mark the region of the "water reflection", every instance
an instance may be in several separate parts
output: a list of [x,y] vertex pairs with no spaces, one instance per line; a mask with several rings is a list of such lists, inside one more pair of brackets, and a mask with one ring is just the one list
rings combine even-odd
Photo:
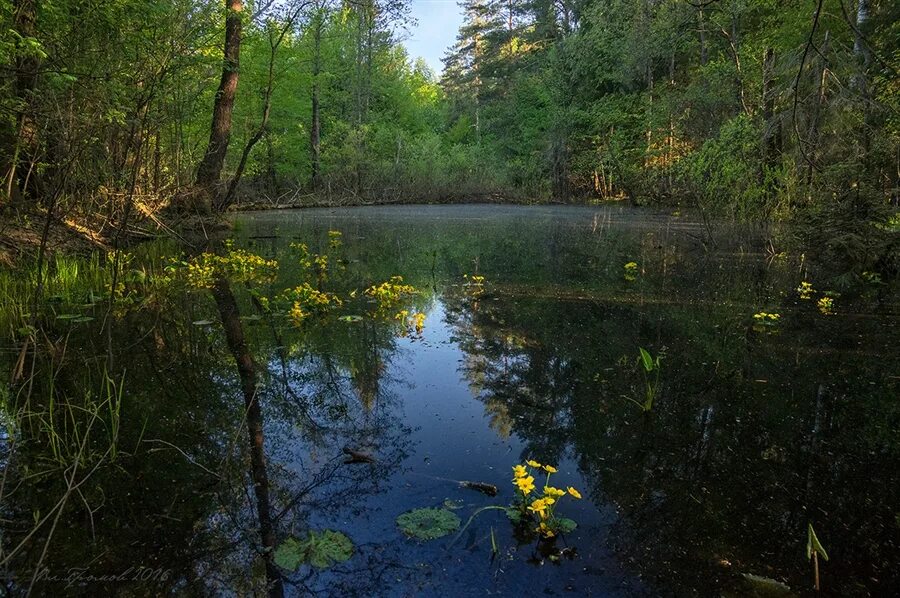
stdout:
[[[877,594],[900,584],[894,547],[900,541],[894,497],[900,491],[896,357],[898,307],[889,287],[845,290],[832,317],[792,293],[800,280],[826,276],[802,261],[765,255],[759,231],[723,228],[710,240],[701,226],[678,218],[612,208],[581,210],[471,207],[303,211],[247,216],[240,221],[234,244],[280,262],[278,279],[259,284],[221,278],[211,290],[158,293],[113,319],[109,339],[99,335],[101,319],[76,326],[50,321],[40,351],[27,353],[32,412],[46,413],[49,401],[82,405],[102,387],[108,342],[116,350],[114,380],[123,380],[125,396],[115,458],[105,455],[108,425],[95,428],[88,479],[71,495],[42,558],[52,516],[31,540],[29,534],[67,492],[66,469],[52,466],[47,430],[38,420],[9,436],[17,444],[5,468],[3,562],[9,594],[25,594],[38,562],[52,572],[81,566],[94,575],[115,575],[135,565],[167,572],[148,583],[79,582],[65,591],[93,596],[99,593],[452,595],[476,589],[503,594],[570,591],[582,595],[719,595],[751,573],[808,589],[812,574],[804,553],[807,522],[813,522],[831,557],[822,570],[824,589],[836,595]],[[529,456],[560,465],[560,475],[590,498],[565,508],[580,527],[563,540],[578,556],[557,562],[514,535],[505,517],[495,511],[478,517],[450,551],[440,542],[417,544],[402,537],[393,521],[402,512],[417,507],[455,507],[464,519],[477,508],[510,501],[509,466]],[[272,548],[309,530],[340,529],[356,544],[353,558],[331,569],[288,572],[272,563]],[[371,317],[361,289],[398,274],[423,291],[409,308],[427,315],[421,336],[389,319]],[[296,325],[265,302],[302,282],[358,300],[329,317]],[[290,244],[305,243],[314,254],[329,251],[329,229],[342,231],[344,247],[326,281],[308,276]],[[660,397],[647,415],[626,398],[643,392],[637,347],[662,355]],[[762,310],[782,314],[778,328],[754,330],[751,315]],[[501,492],[495,499],[459,486],[460,479],[495,484]],[[66,583],[43,579],[38,593],[61,592]],[[623,274],[628,262],[638,264],[633,281]],[[2,354],[11,371],[20,354]]]

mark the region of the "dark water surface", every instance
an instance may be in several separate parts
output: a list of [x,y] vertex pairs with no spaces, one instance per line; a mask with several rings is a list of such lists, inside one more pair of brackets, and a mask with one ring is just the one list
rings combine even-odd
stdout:
[[[816,307],[828,280],[799,256],[773,255],[755,228],[706,227],[682,217],[621,207],[426,206],[264,212],[237,216],[234,245],[280,262],[278,280],[261,290],[232,281],[243,334],[260,371],[256,388],[262,429],[272,532],[277,542],[310,529],[342,531],[356,546],[352,558],[327,570],[302,567],[283,581],[287,595],[366,596],[634,596],[751,595],[744,573],[777,580],[801,595],[811,592],[814,571],[806,556],[807,524],[812,523],[831,560],[819,562],[824,593],[843,596],[889,595],[900,586],[900,378],[898,297],[888,285],[862,284],[842,289],[830,315]],[[59,388],[80,388],[112,345],[117,371],[124,370],[119,451],[70,496],[44,552],[50,522],[6,566],[14,594],[28,588],[38,561],[47,570],[34,586],[36,594],[131,595],[251,595],[265,584],[256,480],[238,375],[213,292],[187,292],[129,309],[109,322],[60,323],[56,334],[67,355],[55,362]],[[461,534],[423,543],[406,538],[394,525],[397,515],[418,507],[449,507],[465,522],[477,508],[512,501],[511,467],[529,458],[558,466],[555,483],[580,489],[584,500],[564,498],[558,508],[579,527],[550,545],[518,534],[501,510],[485,511]],[[3,548],[15,547],[66,492],[67,472],[46,473],[47,446],[24,443],[13,459],[3,458],[16,494],[5,508]],[[258,297],[299,284],[303,275],[289,244],[306,243],[312,252],[331,252],[326,289],[356,298],[327,318],[309,318],[298,327],[259,308]],[[362,289],[395,275],[421,290],[406,309],[427,315],[421,335],[390,318],[341,321],[339,315],[366,315]],[[638,346],[662,357],[659,394],[647,415],[625,397],[643,398]],[[153,579],[90,580],[84,577],[124,574],[131,567],[147,567]],[[498,486],[496,498],[459,485],[464,479]],[[374,463],[344,464],[346,447],[373,457]],[[73,584],[47,579],[75,567],[86,572]],[[757,311],[781,315],[775,326],[753,327]],[[795,289],[807,279],[819,292],[803,301]],[[342,232],[340,249],[329,249],[329,230]],[[634,280],[625,279],[628,261],[637,264]],[[483,286],[468,284],[474,274],[486,278]]]

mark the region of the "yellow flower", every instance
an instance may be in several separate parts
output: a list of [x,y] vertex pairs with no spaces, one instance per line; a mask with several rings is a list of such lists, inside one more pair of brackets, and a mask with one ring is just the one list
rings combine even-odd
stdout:
[[515,478],[522,478],[526,476],[527,472],[526,468],[522,465],[517,465],[512,468],[514,473]]
[[545,465],[544,464],[543,469],[549,473],[556,473],[558,470],[554,467],[549,465]]
[[534,479],[531,475],[526,477],[515,479],[515,483],[518,487],[520,491],[527,495],[533,491],[535,487],[534,484]]
[[534,460],[529,460],[525,462],[530,466],[534,468],[541,468],[542,466],[541,464]]
[[568,487],[567,490],[568,494],[569,494],[577,499],[581,499],[583,497],[582,496],[576,489],[572,487]]
[[536,499],[527,509],[538,514],[542,518],[546,518],[546,510],[548,505],[545,499]]
[[565,496],[566,492],[557,488],[546,486],[544,488],[544,494],[548,496],[554,497],[558,497]]
[[555,534],[551,528],[545,523],[541,522],[538,528],[535,528],[535,530],[541,533],[544,537],[549,538],[553,537]]

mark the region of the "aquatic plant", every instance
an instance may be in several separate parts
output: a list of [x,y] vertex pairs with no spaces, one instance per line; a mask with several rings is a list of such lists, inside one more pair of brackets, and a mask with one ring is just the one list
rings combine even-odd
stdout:
[[211,289],[218,277],[225,277],[235,282],[252,283],[259,284],[273,282],[277,276],[279,266],[277,260],[269,260],[242,249],[232,249],[221,255],[205,252],[187,261],[181,260],[172,261],[166,269],[169,274],[182,276],[188,287],[196,289]]
[[807,300],[811,299],[812,295],[815,291],[811,283],[807,281],[802,281],[796,289],[800,298],[800,299]]
[[406,512],[397,517],[396,524],[405,535],[420,540],[433,540],[447,535],[458,529],[461,522],[459,517],[447,509],[435,508],[421,508]]
[[814,569],[814,584],[816,592],[820,590],[819,566],[818,559],[820,554],[825,561],[829,560],[828,555],[818,538],[811,523],[809,523],[808,527],[806,551],[808,560],[812,560]]
[[880,274],[875,272],[863,271],[860,276],[867,283],[875,285],[882,284],[882,280]]
[[639,401],[631,397],[623,395],[623,397],[636,404],[642,411],[646,413],[652,410],[656,397],[658,391],[661,366],[661,356],[657,355],[655,359],[648,351],[639,346],[639,357],[638,362],[642,369],[645,391],[643,400]]
[[330,250],[338,250],[342,245],[342,232],[334,230],[328,230],[329,246]]
[[633,261],[624,264],[624,280],[631,282],[636,280],[638,272],[638,264]]
[[354,548],[352,541],[343,533],[331,530],[325,530],[321,532],[310,531],[307,537],[302,540],[290,537],[280,544],[273,554],[273,561],[281,568],[291,572],[296,571],[302,564],[308,564],[319,569],[327,568],[335,564],[347,561],[352,556]]
[[[556,467],[542,464],[534,460],[529,460],[525,463],[513,466],[513,484],[516,488],[517,500],[506,511],[511,520],[517,523],[531,521],[538,524],[533,530],[545,538],[552,538],[558,534],[572,532],[578,526],[574,520],[556,516],[555,511],[560,498],[568,495],[578,499],[582,498],[580,492],[571,486],[564,490],[550,486],[550,477],[558,471]],[[543,475],[547,473],[540,496],[533,497],[535,486],[535,475]]]
[[299,325],[313,314],[321,315],[333,309],[341,307],[344,303],[336,294],[320,291],[307,282],[285,291],[279,295],[278,300],[291,302],[289,316],[295,325]]
[[364,294],[373,300],[377,303],[376,314],[381,316],[385,316],[403,300],[419,293],[412,285],[404,284],[402,276],[393,276],[389,280],[377,285],[373,285],[364,290]]
[[820,312],[824,315],[834,315],[834,306],[836,298],[840,297],[840,293],[830,290],[824,292],[824,296],[817,301],[817,306]]
[[781,315],[777,313],[759,312],[753,315],[753,329],[758,332],[762,332],[771,331],[777,326],[781,319]]

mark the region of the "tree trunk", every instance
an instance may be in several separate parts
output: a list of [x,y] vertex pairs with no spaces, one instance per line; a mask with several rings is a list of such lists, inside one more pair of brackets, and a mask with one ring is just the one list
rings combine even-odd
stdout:
[[[32,183],[25,189],[25,184],[19,182],[18,164],[23,163],[33,163],[37,158],[37,128],[31,116],[31,97],[35,87],[40,60],[36,55],[20,55],[17,50],[15,58],[15,80],[14,91],[18,113],[11,129],[4,126],[0,136],[0,166],[3,177],[3,188],[0,192],[0,205],[5,199],[10,201],[23,195],[35,196],[39,195],[38,174],[33,172],[27,179]],[[13,5],[14,15],[14,32],[22,38],[33,38],[36,33],[37,0],[15,0]]]
[[197,173],[197,185],[207,192],[211,200],[215,197],[230,139],[232,124],[232,115],[239,75],[239,60],[242,25],[242,0],[225,0],[226,18],[223,71],[215,98],[210,137],[208,147]]
[[775,99],[774,79],[775,61],[775,51],[771,48],[766,48],[764,52],[762,86],[762,110],[765,127],[764,141],[766,161],[767,166],[774,166],[777,161],[780,150],[780,124],[774,119]]
[[312,83],[311,106],[312,110],[310,132],[311,171],[310,187],[314,191],[320,187],[320,144],[321,130],[319,104],[319,77],[321,66],[321,40],[324,23],[323,15],[317,14],[313,32],[314,38],[314,47]]

